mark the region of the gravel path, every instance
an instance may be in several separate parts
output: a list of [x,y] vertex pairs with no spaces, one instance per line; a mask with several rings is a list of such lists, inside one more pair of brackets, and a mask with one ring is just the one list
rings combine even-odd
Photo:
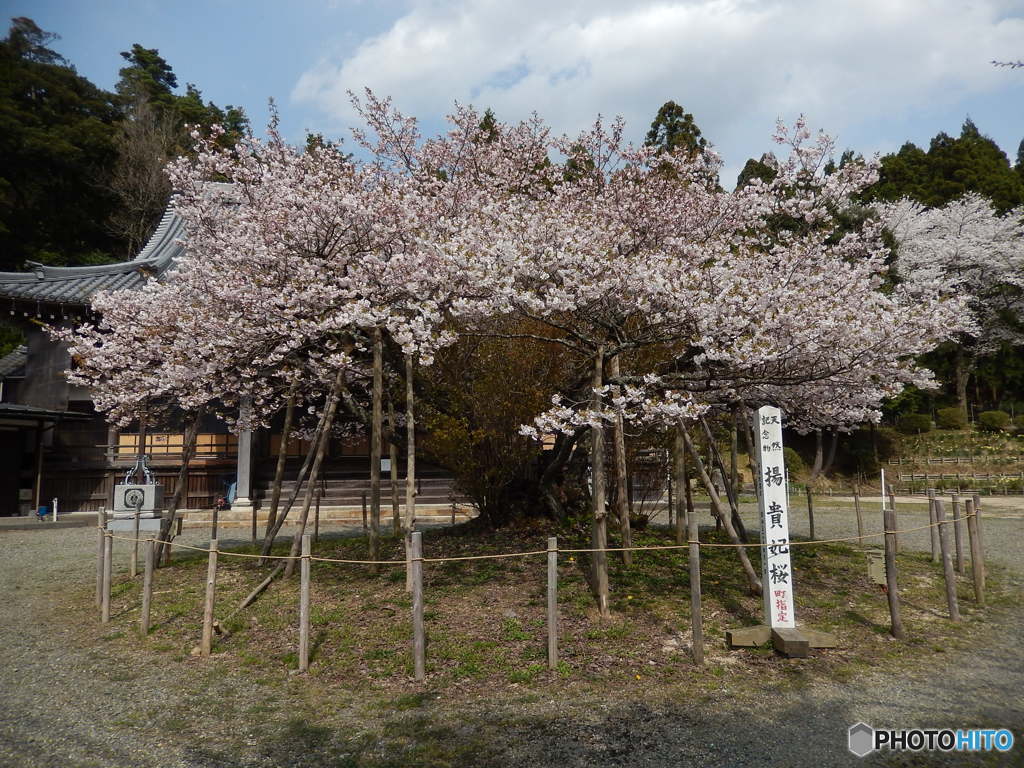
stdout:
[[[405,762],[392,740],[380,740],[380,723],[366,723],[364,713],[321,701],[299,680],[279,682],[268,697],[258,680],[218,666],[160,659],[110,643],[109,631],[94,623],[82,624],[78,610],[68,606],[68,585],[90,585],[94,577],[95,530],[91,528],[40,530],[0,532],[0,569],[6,597],[0,629],[4,658],[0,673],[0,765],[15,768],[263,766],[292,765],[444,765],[446,761]],[[848,684],[811,682],[783,693],[767,691],[755,705],[735,703],[725,688],[713,709],[689,701],[621,706],[583,702],[502,703],[500,691],[495,702],[472,705],[453,716],[441,703],[402,713],[381,713],[387,728],[444,742],[484,740],[487,749],[474,762],[481,765],[586,766],[780,765],[791,766],[878,765],[878,755],[859,762],[846,751],[846,728],[859,720],[889,727],[1007,727],[1014,730],[1019,745],[1003,760],[978,765],[1024,765],[1024,608],[1019,601],[1011,609],[992,613],[993,629],[971,650],[936,654],[897,676],[884,669],[869,671]],[[1012,579],[1019,591],[1024,579],[1024,504],[986,505],[985,538],[990,559],[1015,569]],[[851,513],[823,507],[815,511],[819,538],[851,534]],[[246,748],[227,754],[219,746],[227,734],[243,738]],[[927,517],[907,509],[900,517],[901,526],[911,527]],[[905,536],[904,546],[927,548],[927,533]],[[205,531],[185,531],[185,543],[206,544]],[[221,531],[224,544],[244,532]],[[324,718],[303,715],[324,709]],[[800,507],[793,512],[799,534]],[[977,764],[955,758],[949,764]]]

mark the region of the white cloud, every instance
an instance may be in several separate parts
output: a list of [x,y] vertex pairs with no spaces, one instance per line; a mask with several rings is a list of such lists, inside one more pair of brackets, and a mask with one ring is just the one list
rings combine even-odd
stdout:
[[765,148],[776,117],[790,118],[803,111],[814,125],[842,134],[887,117],[905,119],[918,109],[932,109],[996,89],[1007,77],[988,63],[994,58],[1018,60],[1024,53],[1024,6],[1020,2],[943,0],[802,0],[691,0],[687,2],[547,2],[414,2],[383,34],[365,40],[345,59],[325,59],[299,78],[291,97],[318,107],[342,129],[355,122],[346,92],[369,86],[381,95],[390,95],[404,112],[428,119],[444,114],[455,100],[493,108],[500,119],[519,119],[535,110],[559,130],[572,133],[591,123],[596,113],[624,115],[634,138],[640,139],[661,103],[671,98],[684,106],[727,160],[726,181],[756,147]]

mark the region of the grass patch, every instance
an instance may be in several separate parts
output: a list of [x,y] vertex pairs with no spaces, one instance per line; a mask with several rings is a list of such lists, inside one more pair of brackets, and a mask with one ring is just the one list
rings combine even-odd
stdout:
[[[546,558],[429,562],[424,566],[428,679],[425,688],[412,682],[411,604],[401,567],[374,573],[364,566],[315,562],[312,587],[312,659],[308,674],[297,678],[298,580],[278,581],[250,608],[227,617],[267,572],[248,559],[221,558],[215,612],[230,636],[215,639],[213,669],[236,669],[273,693],[316,692],[317,700],[346,701],[362,697],[373,706],[392,711],[419,710],[443,693],[447,701],[494,696],[514,685],[518,696],[549,696],[568,693],[618,696],[625,690],[643,690],[645,696],[702,696],[727,684],[732,697],[754,696],[773,685],[803,685],[820,676],[845,683],[884,659],[933,658],[963,645],[984,624],[974,612],[969,576],[959,581],[961,608],[967,620],[960,627],[947,621],[941,569],[924,554],[903,552],[899,559],[903,619],[910,640],[896,644],[889,638],[886,596],[868,581],[866,558],[861,550],[839,544],[792,548],[798,621],[839,635],[840,649],[815,652],[803,661],[780,659],[769,649],[725,651],[724,630],[761,622],[761,599],[749,594],[734,549],[702,549],[703,620],[707,664],[698,668],[691,663],[688,566],[686,550],[639,551],[628,568],[615,553],[609,555],[612,617],[598,616],[588,583],[589,560],[584,554],[559,557],[559,663],[553,671],[546,664]],[[152,630],[143,652],[178,659],[199,643],[206,559],[183,557],[159,572],[160,593],[154,597]],[[431,558],[545,549],[547,531],[534,528],[481,534],[468,527],[425,532],[424,554]],[[139,594],[139,582],[124,580],[117,584],[118,610],[105,640],[136,644],[133,621]],[[367,552],[361,539],[324,536],[314,550],[317,556],[360,560]],[[994,606],[1014,599],[999,567],[990,568],[989,597]],[[637,546],[672,544],[672,532],[653,527],[633,533]],[[401,539],[386,536],[381,543],[384,558],[405,559]],[[565,548],[587,547],[587,536],[559,534]],[[702,539],[722,543],[725,538],[705,530]],[[291,741],[296,730],[283,730],[282,741]],[[750,550],[755,569],[759,567],[759,552]]]

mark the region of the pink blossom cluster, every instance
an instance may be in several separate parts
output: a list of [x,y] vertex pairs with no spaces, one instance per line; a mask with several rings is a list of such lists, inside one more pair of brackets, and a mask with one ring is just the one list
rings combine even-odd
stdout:
[[716,184],[720,161],[713,153],[662,153],[625,142],[622,121],[602,122],[573,138],[555,136],[538,117],[514,124],[487,121],[472,108],[456,106],[446,135],[423,139],[414,121],[370,93],[354,101],[367,126],[354,135],[369,160],[359,160],[322,141],[301,149],[287,145],[272,121],[266,140],[249,136],[230,150],[196,133],[196,153],[170,164],[175,209],[187,226],[187,254],[168,277],[140,291],[98,295],[93,304],[102,319],[65,335],[79,364],[72,377],[94,389],[97,406],[122,423],[154,401],[189,407],[213,403],[232,418],[242,397],[253,403],[247,425],[266,423],[290,392],[315,413],[339,368],[354,380],[364,378],[368,332],[375,327],[424,364],[461,333],[497,333],[494,318],[521,318],[524,338],[563,345],[584,360],[620,358],[622,374],[574,402],[560,398],[524,432],[578,429],[617,417],[644,423],[675,423],[715,407],[776,404],[800,427],[845,425],[877,417],[878,403],[908,383],[927,386],[932,376],[912,359],[965,327],[964,297],[957,291],[920,291],[918,285],[886,285],[886,251],[878,221],[847,230],[839,216],[877,175],[875,163],[851,163],[826,174],[834,144],[824,134],[813,138],[803,122],[777,133],[789,156],[773,163],[776,178],[727,193]]

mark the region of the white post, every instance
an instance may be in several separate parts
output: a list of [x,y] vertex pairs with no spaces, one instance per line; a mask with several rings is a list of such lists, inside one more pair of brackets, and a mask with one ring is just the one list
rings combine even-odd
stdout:
[[881,488],[880,492],[881,506],[881,510],[884,512],[886,509],[886,492],[885,471],[883,467],[880,471],[881,479]]
[[788,504],[782,436],[781,411],[773,406],[765,406],[756,411],[754,429],[759,460],[761,492],[758,499],[760,512],[762,545],[762,591],[764,599],[765,624],[773,628],[795,628],[793,596],[793,583],[789,543]]
[[57,523],[58,507],[58,500],[55,496],[52,501],[52,522]]

